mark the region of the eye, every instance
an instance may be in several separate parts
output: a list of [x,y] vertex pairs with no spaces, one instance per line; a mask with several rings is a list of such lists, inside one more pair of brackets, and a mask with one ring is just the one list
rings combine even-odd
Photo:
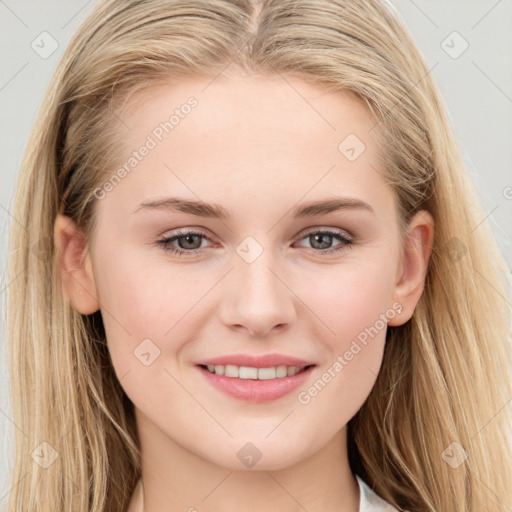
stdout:
[[[203,232],[188,231],[184,232],[178,231],[175,235],[158,240],[157,244],[162,247],[164,251],[179,255],[185,255],[183,254],[192,255],[202,252],[201,247],[201,238],[208,239],[208,237]],[[176,241],[178,241],[178,247],[172,246],[171,244]]]
[[[179,256],[186,255],[193,255],[203,252],[202,243],[202,239],[210,240],[204,232],[191,231],[180,231],[169,237],[163,238],[157,241],[157,245],[161,246],[165,252],[170,252]],[[311,245],[315,252],[321,254],[335,253],[346,248],[351,248],[355,241],[352,237],[340,232],[328,230],[316,230],[306,234],[301,240],[309,239]],[[339,242],[333,249],[332,245],[334,240]],[[172,244],[178,242],[178,247]]]
[[[321,254],[334,253],[350,247],[354,244],[354,239],[351,237],[341,232],[326,230],[316,230],[305,234],[307,235],[300,240],[308,239],[316,253]],[[334,240],[341,242],[333,247],[335,248],[330,247]]]

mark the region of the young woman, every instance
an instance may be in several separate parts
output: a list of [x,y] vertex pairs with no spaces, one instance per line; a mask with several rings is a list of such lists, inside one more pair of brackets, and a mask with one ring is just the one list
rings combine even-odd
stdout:
[[78,30],[57,69],[26,150],[13,212],[8,310],[16,448],[8,510],[40,511],[338,511],[504,511],[512,508],[510,424],[511,375],[507,271],[466,173],[439,93],[415,43],[391,6],[383,1],[301,0],[111,0],[100,3]]

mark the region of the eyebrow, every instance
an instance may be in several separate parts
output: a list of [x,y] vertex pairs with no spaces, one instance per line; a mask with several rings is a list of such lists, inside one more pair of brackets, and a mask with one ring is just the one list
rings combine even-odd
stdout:
[[[207,203],[202,201],[188,200],[176,197],[168,197],[161,199],[144,201],[132,212],[135,213],[140,210],[163,210],[176,211],[201,217],[216,218],[221,219],[226,221],[230,219],[230,215],[227,210],[220,205],[215,203]],[[292,216],[295,218],[301,218],[322,215],[341,210],[354,209],[359,209],[368,211],[375,214],[374,209],[367,203],[357,198],[343,197],[335,197],[322,200],[304,203],[292,209]]]

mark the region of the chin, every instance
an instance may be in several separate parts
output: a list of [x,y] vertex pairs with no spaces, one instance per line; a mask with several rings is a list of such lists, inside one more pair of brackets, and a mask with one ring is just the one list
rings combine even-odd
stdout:
[[232,451],[230,450],[207,457],[212,463],[230,470],[237,471],[275,471],[288,468],[300,462],[308,456],[305,448],[295,444],[283,448],[282,442],[275,443],[261,440],[253,442],[249,441],[241,442],[237,442]]

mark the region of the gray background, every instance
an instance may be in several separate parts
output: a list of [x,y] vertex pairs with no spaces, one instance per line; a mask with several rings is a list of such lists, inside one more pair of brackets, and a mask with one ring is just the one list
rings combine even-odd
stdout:
[[[512,0],[393,0],[394,4],[401,13],[424,54],[427,62],[442,91],[458,136],[468,171],[484,205],[486,219],[490,224],[510,267],[512,268],[512,40]],[[69,39],[85,16],[91,11],[97,1],[58,0],[30,1],[0,0],[0,105],[2,121],[0,125],[0,152],[2,159],[0,175],[0,234],[1,238],[0,267],[3,271],[6,259],[7,228],[13,219],[10,213],[15,182],[27,137],[51,75]],[[10,419],[10,403],[8,395],[7,350],[3,328],[0,323],[0,493],[0,507],[5,506],[9,485],[8,478],[10,463],[11,436],[16,427]],[[45,49],[50,49],[50,39],[40,33],[47,31],[58,44],[58,48],[48,58],[42,58],[31,46],[33,40],[41,46],[41,37],[46,37]],[[0,296],[9,283],[3,275]],[[466,40],[470,46],[459,56]]]

